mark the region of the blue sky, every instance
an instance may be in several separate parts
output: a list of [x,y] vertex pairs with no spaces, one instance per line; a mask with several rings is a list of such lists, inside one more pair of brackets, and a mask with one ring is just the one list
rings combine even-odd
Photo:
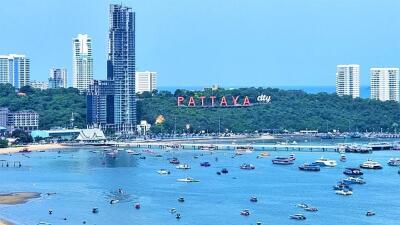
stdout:
[[[214,84],[225,86],[299,86],[334,85],[336,64],[357,63],[361,65],[361,83],[367,86],[369,82],[368,68],[372,67],[387,66],[400,66],[400,1],[396,0],[139,0],[123,1],[116,2],[132,6],[136,12],[136,53],[137,70],[151,70],[159,73],[158,80],[159,86],[202,86]],[[72,39],[79,33],[87,33],[93,38],[94,71],[96,79],[106,79],[106,64],[108,21],[108,5],[116,1],[98,0],[15,0],[3,1],[0,10],[0,54],[15,53],[26,54],[31,60],[31,79],[46,81],[50,67],[66,67],[71,77]]]

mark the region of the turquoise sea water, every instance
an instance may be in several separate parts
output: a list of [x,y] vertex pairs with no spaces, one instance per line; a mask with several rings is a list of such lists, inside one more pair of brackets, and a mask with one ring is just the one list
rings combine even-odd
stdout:
[[[274,156],[291,154],[288,152],[270,152],[272,156],[256,160],[257,152],[232,158],[233,152],[223,151],[210,152],[189,150],[170,152],[162,152],[163,158],[142,154],[147,159],[141,159],[121,151],[115,159],[106,157],[102,151],[95,153],[83,149],[58,152],[42,152],[26,154],[0,155],[0,160],[22,161],[22,168],[0,168],[0,192],[33,191],[44,193],[56,191],[56,195],[46,195],[22,205],[0,206],[0,217],[8,218],[20,225],[31,225],[43,221],[55,224],[81,224],[85,220],[86,224],[111,225],[171,225],[180,224],[203,225],[226,224],[233,225],[254,224],[259,220],[263,225],[300,224],[327,225],[332,224],[345,224],[362,225],[373,224],[398,225],[400,213],[400,176],[397,172],[398,168],[385,166],[390,157],[400,157],[400,152],[388,151],[369,154],[347,154],[348,160],[344,163],[340,162],[338,153],[303,152],[294,152],[297,158],[294,165],[286,166],[272,165],[271,160]],[[369,158],[379,161],[384,166],[383,170],[376,171],[364,170],[366,185],[354,185],[354,195],[345,197],[334,194],[332,187],[338,180],[346,177],[342,174],[344,167],[357,166]],[[322,168],[320,173],[298,171],[297,166],[305,162],[312,162],[322,156],[337,160],[339,165],[334,168]],[[192,168],[184,171],[176,169],[166,158],[176,156],[181,162],[189,164]],[[295,206],[302,201],[320,209],[315,213],[306,212]],[[289,214],[302,213],[307,216],[307,221],[295,221],[288,219]],[[200,183],[180,183],[175,180],[189,176],[199,179]],[[243,163],[251,163],[256,166],[256,170],[246,171],[238,168]],[[169,208],[176,208],[182,217],[179,221],[169,212]],[[162,168],[169,169],[172,173],[167,176],[161,176],[155,172]],[[241,209],[250,209],[251,215],[247,217],[240,216]],[[223,168],[228,168],[229,174],[220,176],[215,174]],[[374,210],[378,215],[371,217],[365,217],[366,210]],[[210,161],[211,167],[205,168],[198,165],[204,161]],[[259,201],[252,204],[248,199],[253,195],[257,196]],[[108,202],[113,198],[121,198],[120,202],[112,205]],[[99,207],[99,214],[91,214],[92,207]],[[142,208],[138,211],[134,207],[134,202],[140,202]],[[181,196],[185,198],[185,203],[178,203],[177,198]],[[117,193],[118,188],[123,188],[123,195]],[[48,209],[53,209],[53,215],[48,215]],[[195,160],[194,155],[204,154]]]

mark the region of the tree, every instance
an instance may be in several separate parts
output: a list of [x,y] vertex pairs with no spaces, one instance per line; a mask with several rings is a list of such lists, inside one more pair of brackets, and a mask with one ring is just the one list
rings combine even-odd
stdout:
[[30,135],[26,132],[22,130],[18,129],[16,130],[14,130],[11,135],[14,138],[16,138],[18,143],[25,144],[33,142],[33,139],[31,135]]
[[0,139],[0,148],[7,148],[8,146],[8,140],[4,139]]

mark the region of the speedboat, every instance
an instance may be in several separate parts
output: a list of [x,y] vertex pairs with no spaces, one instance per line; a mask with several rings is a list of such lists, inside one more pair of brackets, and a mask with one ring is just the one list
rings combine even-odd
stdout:
[[370,160],[369,158],[368,160],[360,165],[361,168],[368,169],[382,169],[382,167],[378,162]]
[[303,209],[306,211],[311,212],[316,212],[319,210],[315,207],[308,207]]
[[183,197],[179,197],[177,200],[177,201],[182,203],[183,202],[185,201]]
[[258,201],[257,197],[253,196],[251,197],[250,198],[250,202],[258,202]]
[[240,215],[245,216],[249,216],[250,214],[250,213],[249,209],[243,209],[240,213]]
[[208,167],[212,165],[208,162],[203,162],[199,164],[201,165],[200,166],[204,167]]
[[301,165],[298,167],[300,170],[307,171],[311,171],[315,172],[320,171],[320,166],[317,164],[313,164],[315,163],[310,164],[304,163],[306,164]]
[[176,213],[177,212],[176,208],[171,208],[169,212],[172,214]]
[[346,196],[351,195],[354,193],[352,191],[348,190],[339,190],[335,191],[336,194]]
[[166,175],[170,174],[170,171],[165,169],[161,169],[156,172],[161,175]]
[[372,211],[367,211],[366,216],[372,216],[376,215],[376,213]]
[[358,177],[347,177],[347,178],[343,180],[344,184],[364,184],[366,183],[362,178]]
[[251,170],[255,169],[255,166],[251,164],[247,164],[245,163],[241,165],[240,168],[244,170]]
[[335,167],[337,164],[335,160],[331,160],[326,158],[321,157],[321,158],[315,161],[315,163],[321,166]]
[[263,152],[261,153],[256,157],[259,158],[264,158],[269,156],[271,155],[267,152]]
[[342,154],[341,153],[340,160],[341,162],[345,162],[347,160],[346,155]]
[[293,160],[287,157],[277,157],[274,159],[272,159],[272,163],[274,164],[283,165],[290,165],[294,163]]
[[299,220],[304,220],[307,218],[302,214],[293,214],[295,215],[290,215],[289,219],[290,217],[290,219]]
[[196,182],[200,182],[200,181],[190,177],[186,177],[188,178],[181,178],[176,180],[179,182],[185,182],[189,183]]
[[178,159],[177,158],[173,158],[169,160],[169,163],[174,164],[179,164],[180,163]]
[[305,209],[303,208],[308,208],[309,206],[308,205],[304,203],[299,203],[301,204],[297,204],[297,207],[301,208]]
[[400,166],[400,158],[391,158],[388,162],[387,164],[390,166]]
[[175,167],[178,169],[190,169],[190,166],[187,164],[181,164]]
[[290,154],[289,157],[290,160],[295,161],[296,160],[295,155],[296,154]]
[[363,173],[361,169],[355,168],[346,168],[344,172],[342,172],[346,175],[351,176],[359,176],[363,175]]

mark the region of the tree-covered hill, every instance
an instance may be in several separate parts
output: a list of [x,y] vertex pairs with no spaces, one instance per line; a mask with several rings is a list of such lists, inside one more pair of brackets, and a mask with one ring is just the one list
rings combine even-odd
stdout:
[[[215,91],[192,91],[178,90],[173,94],[166,92],[154,94],[145,93],[140,96],[138,103],[138,110],[139,119],[146,120],[153,124],[157,116],[163,115],[165,122],[162,126],[154,126],[155,130],[160,130],[170,132],[176,128],[176,132],[182,132],[186,130],[186,125],[190,124],[191,130],[214,132],[229,130],[236,132],[245,132],[260,131],[270,129],[288,130],[315,129],[324,131],[336,129],[342,131],[381,131],[393,131],[397,128],[400,118],[400,104],[393,102],[383,102],[366,99],[346,97],[339,97],[335,94],[320,93],[316,94],[308,94],[302,91],[287,91],[269,88],[240,88],[242,89],[226,90],[222,89]],[[201,108],[177,107],[176,96],[184,96],[187,102],[188,96],[227,96],[227,100],[234,96],[249,96],[252,103],[256,102],[255,97],[263,94],[272,96],[271,103],[249,107],[229,108]]]
[[78,90],[72,88],[64,89],[65,88],[43,90],[43,91],[26,86],[21,88],[19,92],[24,94],[18,95],[14,87],[9,84],[0,84],[0,107],[8,107],[11,111],[28,110],[33,110],[39,113],[40,116],[39,121],[39,129],[48,129],[52,127],[68,127],[72,112],[74,113],[75,119],[75,125],[79,127],[84,127],[86,118],[86,100],[84,95],[79,94]]

